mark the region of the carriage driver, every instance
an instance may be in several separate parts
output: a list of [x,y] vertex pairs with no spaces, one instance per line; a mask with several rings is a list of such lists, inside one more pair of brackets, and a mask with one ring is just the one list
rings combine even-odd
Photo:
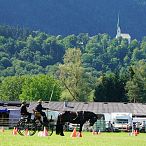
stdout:
[[36,111],[40,113],[43,117],[43,122],[48,122],[47,116],[46,116],[45,112],[41,111],[44,110],[48,109],[46,107],[45,109],[42,105],[42,100],[40,100],[42,99],[38,100],[38,103],[36,107],[35,108]]
[[27,110],[27,105],[25,101],[22,101],[21,108],[20,107],[20,112],[22,116],[28,116],[29,121],[31,118],[31,112],[30,114]]

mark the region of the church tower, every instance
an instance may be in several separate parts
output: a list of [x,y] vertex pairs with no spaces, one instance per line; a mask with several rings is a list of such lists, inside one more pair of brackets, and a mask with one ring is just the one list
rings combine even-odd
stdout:
[[116,38],[121,37],[121,32],[120,25],[119,14],[118,16],[117,29],[117,31]]
[[122,37],[123,39],[127,39],[129,44],[130,44],[131,40],[131,36],[130,35],[126,33],[122,33],[121,31],[120,24],[119,14],[118,13],[118,18],[117,27],[117,31],[116,38]]

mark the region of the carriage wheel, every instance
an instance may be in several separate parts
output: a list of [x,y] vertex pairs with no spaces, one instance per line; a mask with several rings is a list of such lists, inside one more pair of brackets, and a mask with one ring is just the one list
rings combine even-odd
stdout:
[[36,125],[33,120],[28,121],[30,122],[24,120],[20,120],[17,125],[18,133],[22,136],[26,136],[27,135],[31,136],[35,134],[36,133],[36,129],[37,129]]

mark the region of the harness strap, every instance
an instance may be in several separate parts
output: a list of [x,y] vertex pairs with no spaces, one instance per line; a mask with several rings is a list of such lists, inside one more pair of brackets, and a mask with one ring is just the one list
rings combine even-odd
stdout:
[[82,113],[82,118],[84,121],[84,115],[85,115],[83,110]]
[[76,112],[76,117],[72,120],[75,120],[81,115],[81,116],[83,119],[84,121],[84,112],[83,110],[80,114],[80,115],[78,114],[80,113]]
[[61,118],[62,113],[59,113],[58,117],[60,118],[58,119],[60,123],[59,123],[60,125],[62,121]]
[[74,112],[76,113],[76,117],[72,120],[76,120],[78,116],[78,112]]

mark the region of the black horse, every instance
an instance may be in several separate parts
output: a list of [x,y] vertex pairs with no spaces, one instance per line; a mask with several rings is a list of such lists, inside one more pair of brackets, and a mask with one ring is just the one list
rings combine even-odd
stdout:
[[76,112],[66,111],[64,112],[59,114],[58,116],[56,128],[56,133],[57,135],[61,134],[59,135],[64,136],[63,129],[63,125],[67,122],[76,124],[80,124],[79,132],[81,133],[82,132],[82,128],[83,124],[87,121],[89,121],[91,127],[92,126],[93,126],[95,122],[96,122],[98,117],[97,116],[95,113],[88,111],[80,111]]

